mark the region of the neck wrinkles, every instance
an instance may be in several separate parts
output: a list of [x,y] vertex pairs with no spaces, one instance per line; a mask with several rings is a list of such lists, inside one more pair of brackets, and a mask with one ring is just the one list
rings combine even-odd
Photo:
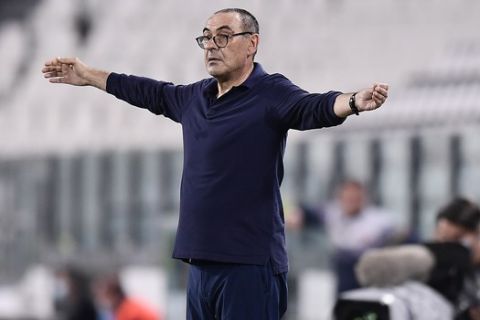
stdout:
[[217,79],[217,86],[218,90],[217,97],[218,98],[225,94],[229,91],[235,86],[237,86],[241,84],[249,77],[252,72],[254,68],[254,64],[252,63],[245,72],[244,72],[237,77],[235,77],[231,79]]

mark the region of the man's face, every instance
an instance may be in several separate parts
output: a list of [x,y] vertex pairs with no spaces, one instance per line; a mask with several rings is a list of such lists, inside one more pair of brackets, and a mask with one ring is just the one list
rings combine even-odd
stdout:
[[[237,71],[242,70],[249,63],[249,59],[255,52],[258,39],[258,35],[250,35],[246,34],[229,38],[226,47],[220,48],[214,43],[213,39],[209,41],[205,47],[204,54],[204,60],[207,71],[211,76],[218,78],[228,78]],[[239,14],[233,12],[231,13],[221,13],[213,15],[207,22],[202,35],[212,37],[220,34],[225,35],[232,35],[238,33],[253,30],[243,30],[243,26]]]
[[451,222],[446,219],[440,218],[437,223],[435,230],[435,240],[443,242],[447,241],[447,242],[451,241],[453,242],[460,241],[469,236],[471,232],[460,226]]
[[351,217],[355,216],[360,213],[363,208],[365,204],[365,196],[363,188],[356,185],[350,184],[346,184],[341,188],[339,195],[339,200],[342,210],[346,215]]

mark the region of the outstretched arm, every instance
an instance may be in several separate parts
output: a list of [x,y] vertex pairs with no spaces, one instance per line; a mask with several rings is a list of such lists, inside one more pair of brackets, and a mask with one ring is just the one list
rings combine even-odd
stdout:
[[128,103],[138,107],[147,109],[156,114],[161,114],[177,122],[181,121],[183,107],[191,100],[194,94],[195,90],[200,90],[201,82],[185,86],[181,85],[176,86],[171,83],[132,75],[118,74],[114,72],[108,72],[96,69],[90,67],[77,58],[59,58],[46,62],[42,70],[43,76],[52,83],[61,83],[79,86],[92,86],[107,92]]
[[79,86],[92,86],[102,90],[106,91],[106,85],[107,79],[110,73],[105,71],[98,70],[90,67],[77,58],[56,58],[45,63],[42,72],[45,78],[48,79],[52,83],[61,83]]
[[[374,110],[378,108],[384,103],[388,96],[388,88],[389,88],[387,84],[374,84],[372,87],[358,91],[355,96],[355,105],[359,112],[368,111]],[[334,107],[334,111],[337,116],[344,118],[354,113],[353,112],[349,104],[350,99],[353,93],[346,93],[338,96],[335,101]]]

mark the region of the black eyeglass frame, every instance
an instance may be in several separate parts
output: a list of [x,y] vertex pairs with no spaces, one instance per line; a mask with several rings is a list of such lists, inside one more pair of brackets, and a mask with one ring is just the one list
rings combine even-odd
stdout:
[[[219,34],[212,37],[213,36],[200,36],[196,38],[195,39],[197,43],[201,49],[205,49],[205,44],[212,39],[215,44],[218,48],[224,48],[228,45],[229,41],[229,39],[234,37],[236,36],[245,35],[247,34],[252,35],[256,33],[254,32],[239,32],[241,33],[229,34],[231,35],[223,34]],[[218,36],[219,37],[224,37],[225,39],[225,45],[221,46],[217,43]],[[209,40],[208,41],[204,43],[205,39]]]

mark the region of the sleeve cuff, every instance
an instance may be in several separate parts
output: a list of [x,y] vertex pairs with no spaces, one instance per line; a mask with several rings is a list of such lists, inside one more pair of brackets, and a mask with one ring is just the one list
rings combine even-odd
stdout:
[[106,92],[111,94],[115,94],[115,92],[118,87],[118,81],[120,74],[113,72],[111,72],[108,77],[106,83]]
[[330,95],[329,100],[329,104],[330,106],[329,111],[330,119],[332,123],[332,125],[339,125],[343,123],[346,119],[346,117],[338,117],[334,111],[334,105],[337,97],[342,94],[342,92],[334,91],[329,91],[331,92],[326,93]]

